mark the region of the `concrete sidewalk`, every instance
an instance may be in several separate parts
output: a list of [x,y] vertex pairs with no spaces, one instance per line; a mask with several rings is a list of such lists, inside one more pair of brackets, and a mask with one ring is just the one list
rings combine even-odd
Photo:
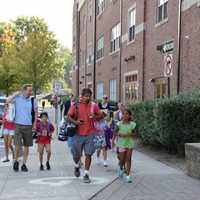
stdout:
[[31,153],[28,164],[29,171],[28,173],[18,172],[13,172],[11,163],[6,164],[0,163],[0,200],[38,200],[42,199],[47,200],[62,200],[66,199],[75,200],[85,200],[89,199],[102,200],[159,200],[197,200],[200,196],[200,181],[190,178],[181,171],[172,168],[136,151],[134,152],[133,159],[134,172],[133,173],[133,183],[129,184],[123,182],[122,180],[116,179],[116,173],[117,165],[115,153],[110,152],[110,166],[107,168],[97,165],[94,159],[91,171],[92,184],[84,184],[81,177],[78,179],[73,177],[73,164],[71,155],[65,144],[54,139],[52,147],[53,151],[51,166],[52,164],[52,171],[39,171],[39,166],[36,146],[31,149]]
[[[75,178],[73,174],[74,169],[74,165],[72,159],[71,154],[68,149],[66,143],[60,142],[54,139],[52,143],[52,150],[53,152],[51,164],[52,170],[50,171],[45,170],[41,172],[39,169],[39,164],[36,145],[31,149],[31,153],[27,165],[29,172],[25,173],[20,171],[18,172],[13,172],[12,167],[12,163],[0,163],[0,200],[37,200],[41,199],[48,200],[62,200],[66,199],[75,200],[84,200],[88,199],[98,191],[116,178],[116,166],[114,166],[115,162],[114,160],[111,161],[112,165],[107,168],[95,164],[95,159],[92,166],[90,176],[91,174],[92,183],[88,185],[88,184],[83,183],[82,178]],[[4,150],[1,147],[0,151]]]
[[125,183],[121,180],[118,179],[112,184],[100,193],[90,199],[97,200],[196,200],[200,199],[200,181],[187,176],[181,171],[174,169],[151,158],[139,152],[135,152],[133,158],[134,171],[133,176],[133,183],[131,184]]

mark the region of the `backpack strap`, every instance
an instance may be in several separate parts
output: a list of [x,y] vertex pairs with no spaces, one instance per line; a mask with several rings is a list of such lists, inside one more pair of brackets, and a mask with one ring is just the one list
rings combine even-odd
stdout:
[[31,97],[31,110],[32,120],[32,124],[33,124],[35,120],[35,116],[34,103],[34,97]]

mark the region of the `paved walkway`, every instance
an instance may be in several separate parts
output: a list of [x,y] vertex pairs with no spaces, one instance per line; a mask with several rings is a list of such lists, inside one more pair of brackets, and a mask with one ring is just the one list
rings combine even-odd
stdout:
[[[85,200],[89,199],[100,200],[196,200],[200,199],[200,180],[193,179],[187,176],[181,171],[174,169],[151,158],[141,153],[135,151],[133,157],[133,163],[134,167],[133,180],[133,184],[128,184],[116,178],[116,173],[117,165],[115,153],[110,152],[110,166],[107,168],[95,164],[95,158],[91,170],[92,183],[88,185],[83,183],[81,178],[78,179],[73,177],[73,164],[71,155],[65,144],[54,139],[52,147],[53,152],[51,165],[53,170],[40,172],[38,162],[37,147],[36,145],[32,148],[29,160],[27,164],[29,171],[28,173],[18,172],[13,172],[12,167],[12,163],[5,164],[0,161],[0,200],[68,200]],[[0,139],[0,157],[1,159],[4,153],[3,143]]]
[[138,152],[135,152],[133,159],[134,167],[133,184],[124,184],[124,182],[118,179],[111,185],[104,190],[93,198],[91,199],[98,200],[195,200],[200,199],[200,180],[198,180],[191,178],[186,175],[181,171],[171,168],[166,165],[152,159],[145,155]]
[[[71,155],[65,143],[60,142],[55,139],[53,142],[53,152],[51,165],[53,170],[40,172],[39,167],[37,152],[37,147],[32,148],[28,163],[29,172],[25,173],[20,171],[18,172],[13,172],[12,168],[11,163],[5,163],[0,162],[0,200],[42,200],[40,199],[49,200],[64,200],[68,199],[73,200],[84,200],[88,199],[103,187],[116,178],[116,171],[115,166],[110,166],[109,168],[105,168],[94,163],[91,170],[91,176],[92,182],[90,185],[83,183],[82,178],[75,178],[73,174],[74,166],[72,160]],[[113,159],[112,161],[113,165],[115,162]],[[0,151],[4,150],[1,147]]]

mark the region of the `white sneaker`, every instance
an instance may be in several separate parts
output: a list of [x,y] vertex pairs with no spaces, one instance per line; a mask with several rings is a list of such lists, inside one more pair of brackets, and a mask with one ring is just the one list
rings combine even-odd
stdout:
[[106,160],[104,160],[104,164],[103,162],[104,167],[108,167],[108,164]]

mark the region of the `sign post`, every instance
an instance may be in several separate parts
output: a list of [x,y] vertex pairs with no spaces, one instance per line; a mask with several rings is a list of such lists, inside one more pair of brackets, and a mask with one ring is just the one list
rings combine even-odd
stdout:
[[58,135],[59,128],[59,124],[61,120],[60,107],[60,99],[58,95],[60,93],[61,89],[62,86],[60,82],[56,81],[55,81],[53,86],[53,90],[55,94],[54,98],[55,112],[55,121],[57,128],[57,133]]

